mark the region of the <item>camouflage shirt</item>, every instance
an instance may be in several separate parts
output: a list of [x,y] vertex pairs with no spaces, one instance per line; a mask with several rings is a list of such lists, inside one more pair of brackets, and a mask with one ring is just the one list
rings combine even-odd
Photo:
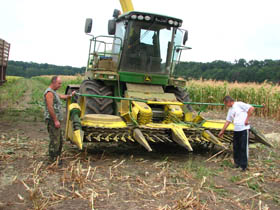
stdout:
[[62,109],[62,105],[59,95],[55,92],[57,91],[55,91],[49,87],[49,89],[48,87],[44,93],[44,97],[45,107],[44,116],[46,120],[52,119],[49,112],[47,108],[46,98],[46,94],[49,92],[52,92],[54,96],[53,101],[53,105],[54,111],[58,120],[61,121],[63,120]]

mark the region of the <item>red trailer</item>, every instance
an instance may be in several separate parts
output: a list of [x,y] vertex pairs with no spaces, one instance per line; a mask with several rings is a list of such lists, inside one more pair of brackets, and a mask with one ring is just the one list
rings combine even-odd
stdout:
[[9,54],[10,48],[10,44],[4,40],[0,38],[0,85],[2,85],[5,81],[6,83],[6,71],[8,63]]

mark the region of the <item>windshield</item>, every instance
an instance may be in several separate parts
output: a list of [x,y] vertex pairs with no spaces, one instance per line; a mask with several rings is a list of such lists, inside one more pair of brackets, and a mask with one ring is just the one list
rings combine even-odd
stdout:
[[122,71],[130,71],[144,73],[156,73],[169,74],[166,67],[167,59],[168,47],[171,43],[172,35],[174,28],[170,27],[156,23],[149,23],[141,21],[129,21],[127,28],[126,40],[125,42],[120,66]]

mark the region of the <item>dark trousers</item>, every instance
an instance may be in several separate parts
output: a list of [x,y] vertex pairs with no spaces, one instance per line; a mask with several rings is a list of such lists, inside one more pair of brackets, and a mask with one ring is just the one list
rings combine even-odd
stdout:
[[249,134],[249,130],[245,130],[241,131],[234,131],[233,142],[233,155],[235,164],[239,166],[243,169],[247,168],[248,164],[248,146]]
[[60,128],[56,128],[54,124],[53,120],[48,120],[46,121],[47,125],[47,129],[49,134],[50,141],[49,146],[49,155],[51,160],[55,160],[58,156],[60,156],[62,150],[63,142],[62,130]]

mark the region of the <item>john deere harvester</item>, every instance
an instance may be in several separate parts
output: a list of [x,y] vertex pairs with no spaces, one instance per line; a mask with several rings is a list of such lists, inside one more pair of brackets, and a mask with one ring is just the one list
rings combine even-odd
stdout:
[[[108,23],[108,36],[91,36],[87,68],[85,75],[85,79],[80,86],[68,85],[66,92],[68,93],[74,90],[78,92],[76,97],[68,101],[67,112],[66,139],[73,141],[81,150],[84,142],[124,142],[139,143],[149,151],[152,151],[152,144],[159,143],[175,143],[186,148],[187,150],[192,151],[195,144],[213,144],[223,148],[227,148],[232,139],[233,125],[230,125],[223,138],[217,138],[218,134],[225,121],[205,120],[199,115],[195,115],[190,104],[200,104],[191,102],[185,89],[186,81],[178,78],[174,75],[174,69],[180,58],[181,51],[191,49],[185,46],[188,36],[188,32],[182,28],[182,19],[156,14],[134,11],[131,1],[121,1],[124,14],[115,9],[112,19]],[[250,141],[258,141],[267,144],[263,136],[254,131],[255,135],[251,135]],[[92,20],[87,18],[85,26],[85,33],[90,34],[92,26]]]

